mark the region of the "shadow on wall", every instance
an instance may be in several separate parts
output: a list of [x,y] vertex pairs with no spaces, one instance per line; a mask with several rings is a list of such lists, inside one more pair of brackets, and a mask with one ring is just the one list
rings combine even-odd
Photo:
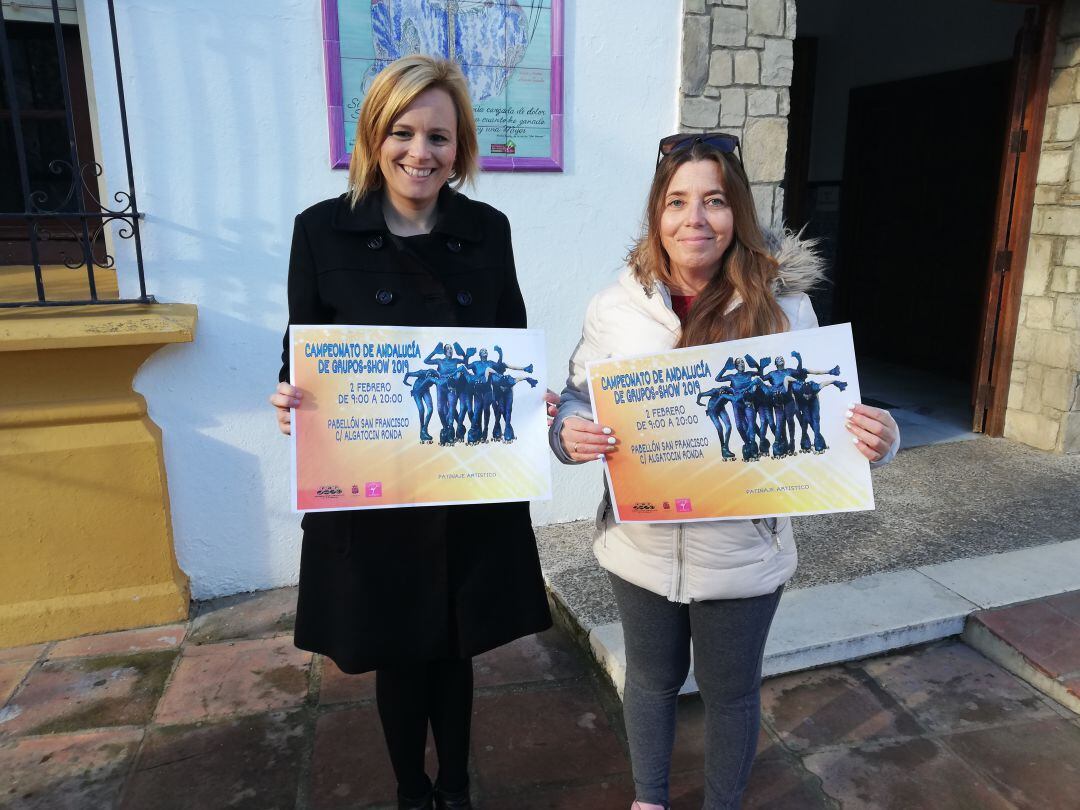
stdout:
[[[216,313],[201,320],[196,337],[216,355],[213,370],[205,367],[206,352],[184,351],[184,346],[166,347],[136,378],[136,388],[146,395],[150,416],[162,429],[177,558],[182,568],[191,579],[194,598],[291,584],[299,552],[299,530],[293,542],[273,540],[269,520],[270,504],[285,504],[288,484],[288,440],[277,432],[272,413],[264,404],[268,389],[239,386],[223,382],[241,375],[238,355],[226,345],[272,346],[280,342],[280,335],[246,321]],[[267,464],[267,456],[278,462],[276,471]],[[212,376],[224,381],[215,385]]]
[[[277,381],[282,331],[287,319],[285,286],[292,217],[303,207],[342,190],[345,175],[328,171],[325,155],[325,121],[318,5],[295,3],[270,11],[255,1],[211,6],[192,0],[117,3],[120,43],[129,43],[124,65],[136,179],[141,206],[147,211],[143,234],[149,290],[161,300],[196,303],[200,309],[195,344],[162,350],[143,367],[135,382],[163,433],[177,556],[192,581],[193,596],[203,598],[296,582],[300,534],[297,517],[288,511],[288,441],[278,433],[266,399]],[[302,48],[282,48],[291,38]]]

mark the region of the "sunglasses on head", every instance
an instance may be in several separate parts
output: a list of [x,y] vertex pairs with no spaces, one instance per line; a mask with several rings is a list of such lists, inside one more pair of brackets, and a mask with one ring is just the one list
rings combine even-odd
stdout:
[[742,162],[739,138],[734,135],[718,132],[710,132],[706,133],[679,133],[662,138],[659,142],[657,161],[657,166],[664,157],[692,148],[696,144],[700,143],[718,150],[723,153],[734,153],[740,162]]

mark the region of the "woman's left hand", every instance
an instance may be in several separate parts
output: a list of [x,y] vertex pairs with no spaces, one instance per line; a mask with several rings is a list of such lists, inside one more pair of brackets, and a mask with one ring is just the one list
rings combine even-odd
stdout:
[[862,454],[872,462],[878,461],[888,454],[899,434],[899,428],[889,411],[862,404],[852,404],[845,415],[845,427],[853,436],[857,447]]
[[550,428],[554,418],[557,414],[557,410],[560,399],[559,395],[549,389],[544,394],[543,398],[546,404],[547,423]]

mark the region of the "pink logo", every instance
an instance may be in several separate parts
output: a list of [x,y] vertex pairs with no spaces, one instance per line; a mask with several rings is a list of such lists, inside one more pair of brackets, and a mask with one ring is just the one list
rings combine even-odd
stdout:
[[365,484],[365,496],[369,498],[378,497],[382,497],[382,487],[381,482],[369,482]]
[[692,511],[691,503],[690,499],[676,499],[675,501],[676,511],[687,513]]

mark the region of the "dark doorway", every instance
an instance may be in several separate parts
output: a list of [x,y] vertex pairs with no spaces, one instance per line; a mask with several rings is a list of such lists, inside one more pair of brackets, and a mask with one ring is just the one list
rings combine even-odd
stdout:
[[916,0],[866,4],[855,0],[798,0],[799,24],[791,99],[789,158],[785,211],[789,225],[819,239],[829,266],[829,284],[813,297],[821,323],[852,322],[863,401],[891,407],[909,445],[973,437],[973,391],[977,391],[985,303],[994,242],[1003,152],[1006,148],[1017,34],[1024,27],[1024,5],[983,0]]
[[834,318],[851,322],[861,353],[892,363],[931,370],[957,380],[969,382],[976,357],[983,290],[989,257],[1009,92],[1010,62],[999,63],[854,89],[850,97],[843,179],[843,206],[840,226]]

